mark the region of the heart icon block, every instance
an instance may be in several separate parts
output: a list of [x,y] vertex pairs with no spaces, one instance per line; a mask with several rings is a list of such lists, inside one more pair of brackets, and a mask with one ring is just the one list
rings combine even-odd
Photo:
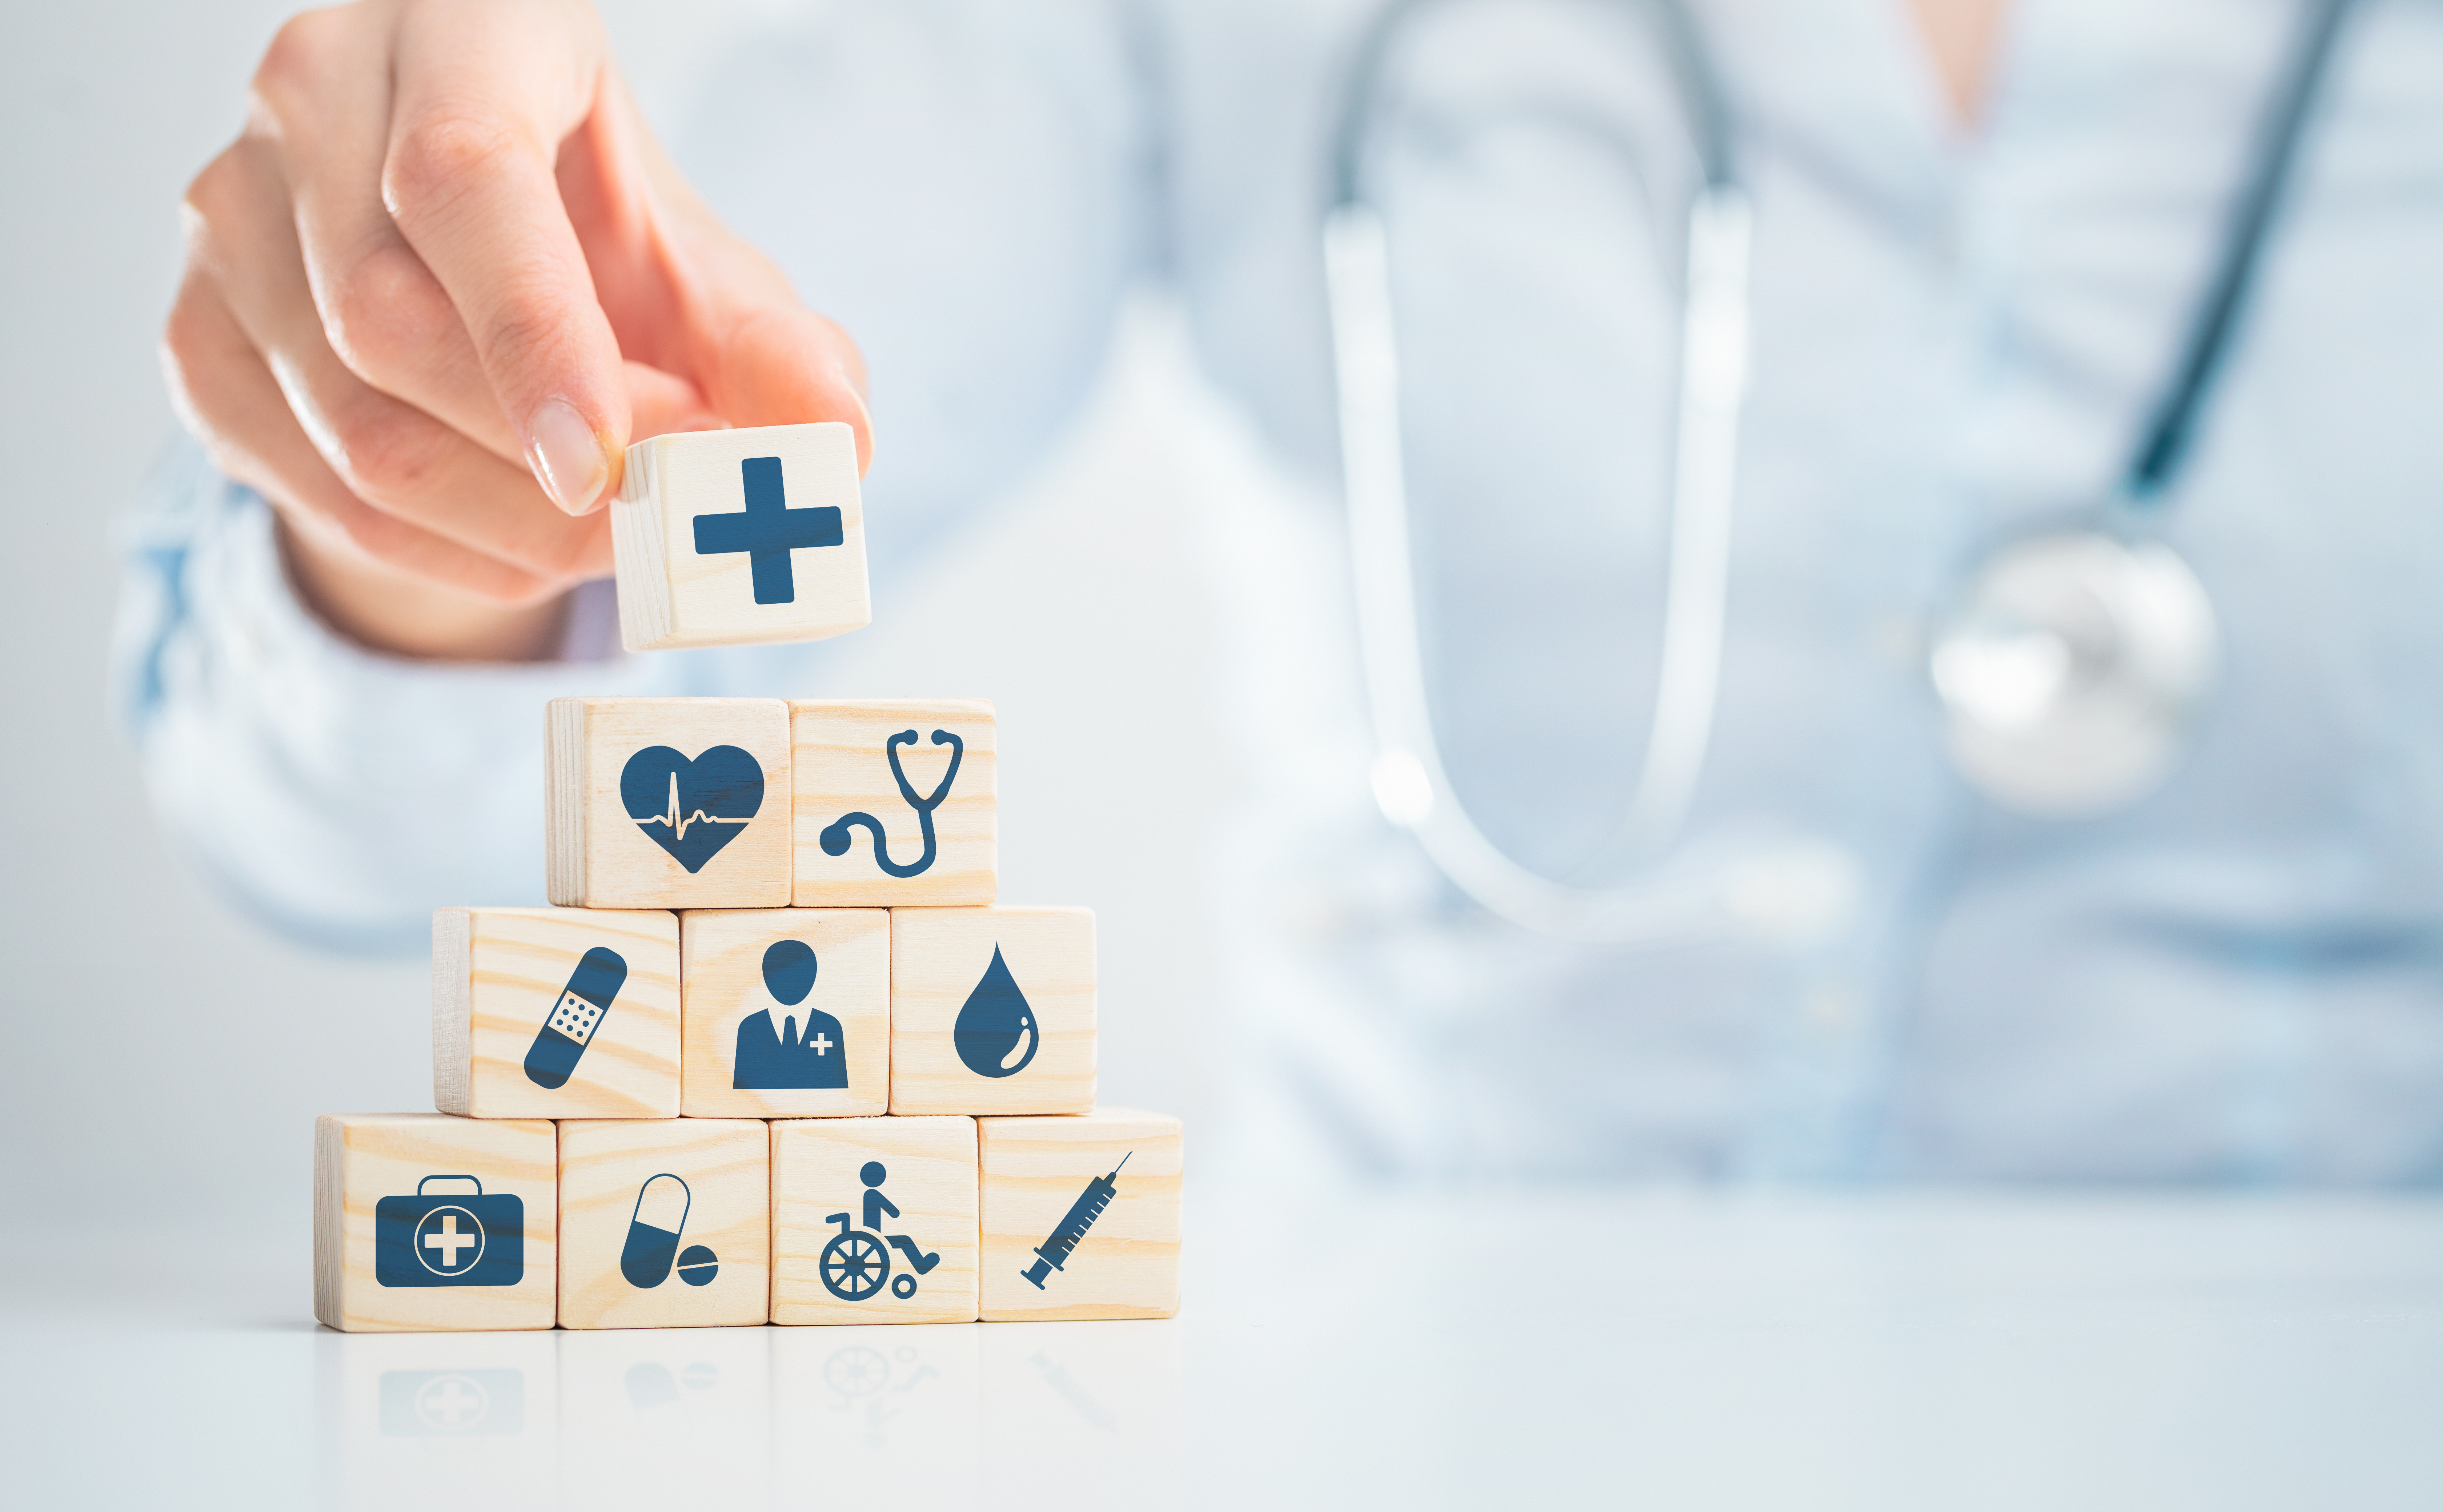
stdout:
[[698,873],[756,814],[763,798],[764,781],[761,764],[746,750],[727,744],[708,748],[691,761],[673,747],[655,745],[639,750],[627,760],[619,779],[622,802],[629,816],[690,874]]

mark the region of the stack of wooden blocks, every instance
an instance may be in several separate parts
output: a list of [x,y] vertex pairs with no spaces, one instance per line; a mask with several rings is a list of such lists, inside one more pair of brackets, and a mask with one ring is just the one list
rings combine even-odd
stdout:
[[[1094,918],[1086,908],[999,906],[994,708],[979,701],[790,701],[760,699],[562,699],[547,709],[547,907],[445,907],[433,919],[434,1114],[326,1115],[318,1121],[315,1166],[316,1316],[338,1330],[458,1330],[1163,1318],[1177,1309],[1183,1132],[1176,1118],[1097,1106]],[[836,484],[843,427],[802,427],[662,438],[703,479],[741,478],[753,514],[757,464],[774,452],[771,489],[808,431],[829,450],[791,472]],[[700,504],[654,493],[687,466],[640,467],[633,454],[627,508],[677,516]],[[688,596],[722,589],[667,568],[657,633],[685,635]],[[861,625],[864,577],[851,451],[845,499],[856,552],[854,620]],[[739,548],[758,600],[794,610]],[[621,537],[622,609],[632,600],[630,539]],[[801,610],[848,628],[833,600]]]

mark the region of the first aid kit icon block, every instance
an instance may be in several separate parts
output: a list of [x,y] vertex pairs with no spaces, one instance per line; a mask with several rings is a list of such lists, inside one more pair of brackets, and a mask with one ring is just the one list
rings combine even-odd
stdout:
[[673,433],[635,443],[628,448],[622,491],[610,509],[622,642],[629,651],[823,638],[862,628],[872,619],[854,433],[844,422]]
[[882,909],[791,909],[771,910],[695,910],[681,915],[683,1054],[682,1113],[689,1118],[854,1117],[885,1114],[890,1097],[890,915]]
[[679,1119],[664,1120],[567,1120],[560,1123],[560,1325],[571,1329],[761,1324],[767,1320],[769,1286],[770,1196],[767,1126],[756,1120]]
[[875,701],[795,701],[791,703],[795,903],[799,907],[979,905],[994,902],[997,893],[997,720],[992,703],[980,700],[879,700]]
[[779,907],[791,900],[790,714],[784,701],[758,699],[565,699],[552,700],[547,712],[546,804],[546,896],[556,905],[593,908]]
[[976,1120],[959,1116],[775,1120],[771,1128],[775,1266],[771,1321],[781,1324],[965,1322],[978,1319],[978,1175]]
[[1105,1109],[1075,1118],[990,1118],[979,1120],[983,1265],[981,1313],[987,1321],[1167,1318],[1179,1310],[1183,1161],[1182,1123],[1174,1117],[1126,1109]]
[[477,1118],[672,1118],[680,1109],[679,918],[667,911],[520,907],[438,909],[433,916],[432,960],[434,1104],[441,1112]]
[[1082,1114],[1093,1109],[1096,1084],[1096,963],[1093,912],[1082,907],[906,908],[891,910],[891,1111],[895,1114]]
[[321,1322],[345,1332],[549,1329],[557,1319],[557,1139],[553,1123],[539,1120],[470,1120],[437,1114],[322,1115],[316,1122],[314,1171],[315,1315]]

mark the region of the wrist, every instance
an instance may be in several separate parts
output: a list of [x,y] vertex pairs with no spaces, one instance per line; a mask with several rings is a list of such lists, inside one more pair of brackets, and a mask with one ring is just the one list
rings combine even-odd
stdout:
[[569,596],[566,591],[533,604],[504,605],[475,598],[387,570],[293,530],[285,519],[275,515],[276,537],[285,576],[302,606],[334,633],[374,652],[415,660],[507,663],[548,661],[558,653],[564,630]]

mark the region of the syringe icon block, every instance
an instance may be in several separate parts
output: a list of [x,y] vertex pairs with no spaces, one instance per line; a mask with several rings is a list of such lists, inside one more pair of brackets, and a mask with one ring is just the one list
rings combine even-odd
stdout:
[[1051,1271],[1065,1268],[1065,1261],[1116,1194],[1116,1175],[1133,1151],[1130,1151],[1111,1174],[1091,1179],[1082,1193],[1047,1239],[1034,1250],[1038,1258],[1034,1266],[1020,1274],[1041,1291]]

